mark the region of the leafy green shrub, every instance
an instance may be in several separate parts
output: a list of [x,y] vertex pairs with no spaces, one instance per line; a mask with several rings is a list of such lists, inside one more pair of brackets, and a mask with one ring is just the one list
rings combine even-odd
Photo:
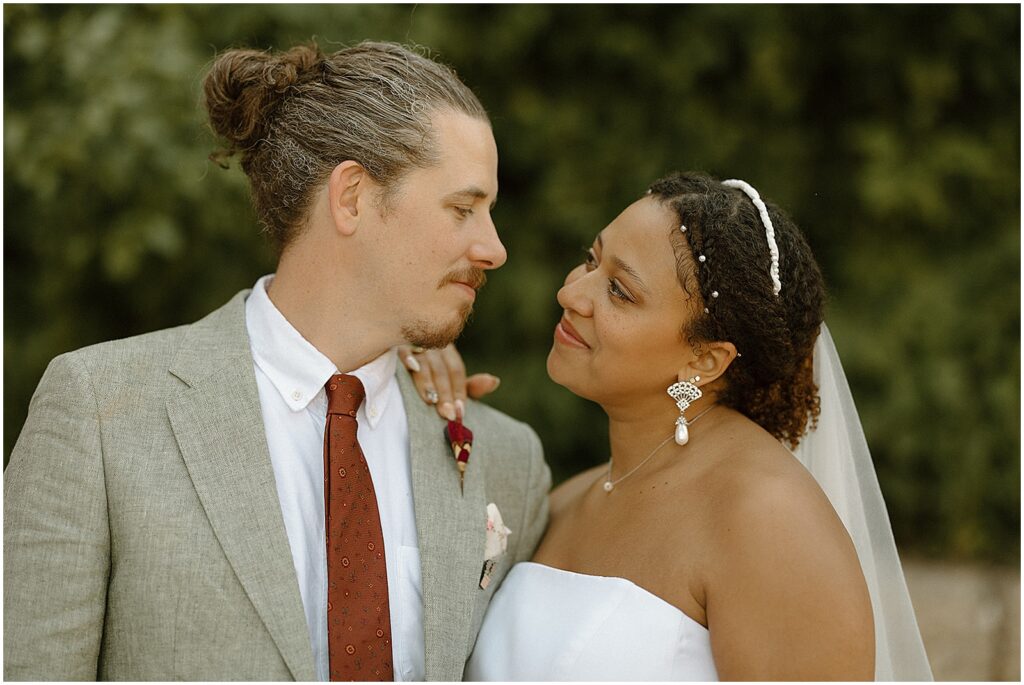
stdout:
[[324,48],[368,38],[423,44],[457,69],[491,111],[501,154],[500,199],[495,217],[511,259],[493,276],[461,345],[472,369],[493,371],[505,380],[492,403],[536,426],[558,479],[606,458],[602,412],[547,380],[543,364],[558,311],[553,295],[585,244],[653,179],[672,169],[698,169],[748,180],[798,219],[821,262],[833,295],[828,318],[848,370],[901,546],[934,555],[1019,560],[1020,417],[1020,9],[1015,6],[477,6],[473,5],[17,6],[4,7],[5,454],[10,454],[40,374],[53,355],[91,343],[195,320],[274,267],[271,251],[257,233],[241,171],[224,172],[206,160],[214,146],[199,105],[199,83],[215,52],[230,46],[285,47],[315,36]]

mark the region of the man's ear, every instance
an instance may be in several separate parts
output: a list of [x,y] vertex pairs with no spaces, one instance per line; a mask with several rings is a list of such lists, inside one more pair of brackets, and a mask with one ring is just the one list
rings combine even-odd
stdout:
[[336,230],[343,235],[350,236],[354,234],[358,227],[362,213],[366,211],[368,205],[367,200],[373,184],[364,167],[357,162],[349,160],[337,165],[332,171],[328,181],[328,196],[330,213]]
[[686,380],[695,376],[699,376],[701,380],[697,385],[703,386],[716,380],[723,375],[737,355],[736,346],[730,342],[699,343],[698,348],[694,350],[694,359],[679,371],[678,380]]

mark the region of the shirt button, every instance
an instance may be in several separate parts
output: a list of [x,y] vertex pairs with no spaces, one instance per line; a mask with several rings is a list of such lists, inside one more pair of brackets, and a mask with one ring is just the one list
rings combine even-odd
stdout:
[[293,400],[297,401],[301,399],[302,398],[302,394],[300,391],[296,390],[292,392],[291,396]]

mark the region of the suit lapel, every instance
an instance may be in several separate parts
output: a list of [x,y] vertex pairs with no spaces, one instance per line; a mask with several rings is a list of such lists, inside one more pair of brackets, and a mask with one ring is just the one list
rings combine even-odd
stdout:
[[225,306],[193,326],[170,371],[188,385],[168,401],[167,408],[174,434],[202,505],[227,558],[296,680],[316,679],[308,631],[266,441],[255,376],[246,328],[243,290]]
[[414,505],[421,559],[425,639],[425,674],[427,680],[458,681],[462,678],[479,581],[484,559],[486,514],[486,502],[480,441],[475,435],[473,451],[465,476],[464,491],[460,490],[458,474],[450,446],[444,436],[445,421],[420,399],[404,367],[399,365],[397,373],[408,419]]

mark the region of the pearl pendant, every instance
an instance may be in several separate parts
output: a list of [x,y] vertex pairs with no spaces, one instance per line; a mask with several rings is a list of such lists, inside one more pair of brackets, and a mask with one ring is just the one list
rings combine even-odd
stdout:
[[604,490],[607,492],[611,492],[614,486],[612,482],[610,481],[606,481],[603,486]]
[[679,445],[686,445],[689,438],[688,427],[685,420],[679,420],[676,425],[675,436],[675,442]]

